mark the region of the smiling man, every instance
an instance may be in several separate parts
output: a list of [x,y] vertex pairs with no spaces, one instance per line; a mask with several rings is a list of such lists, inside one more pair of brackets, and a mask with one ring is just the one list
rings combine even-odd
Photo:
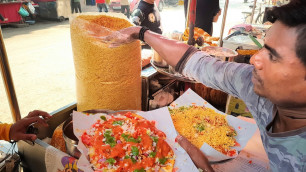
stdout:
[[[211,57],[207,54],[183,43],[171,40],[149,31],[145,28],[136,27],[132,27],[119,31],[123,34],[126,34],[125,38],[112,35],[103,40],[116,40],[113,45],[118,45],[138,39],[142,40],[151,46],[172,66],[179,72],[188,77],[196,80],[209,87],[221,90],[240,98],[244,101],[252,114],[260,130],[262,140],[270,162],[270,168],[274,171],[306,171],[306,2],[303,0],[293,0],[288,4],[281,7],[275,7],[270,14],[270,21],[274,23],[266,35],[264,48],[252,57],[251,64],[253,65],[228,62],[221,61],[215,58]],[[206,171],[213,171],[204,155],[195,147],[191,145],[185,138],[179,137],[179,142],[184,149],[190,154],[196,165]]]

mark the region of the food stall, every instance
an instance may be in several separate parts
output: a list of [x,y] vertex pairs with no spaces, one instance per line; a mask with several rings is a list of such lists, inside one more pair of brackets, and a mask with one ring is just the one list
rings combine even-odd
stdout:
[[[37,133],[40,139],[37,139],[34,143],[30,143],[21,141],[18,144],[19,152],[23,161],[22,162],[25,168],[31,169],[33,171],[46,171],[54,166],[71,166],[68,168],[74,168],[74,170],[78,171],[75,166],[77,159],[72,157],[74,154],[66,154],[69,152],[63,152],[53,147],[45,140],[47,137],[52,138],[56,130],[62,123],[68,119],[72,112],[72,111],[80,108],[80,101],[78,101],[78,108],[76,103],[73,103],[51,113],[53,117],[49,122],[49,127],[45,130],[40,129]],[[142,104],[141,108],[136,102],[135,109],[141,109],[145,111],[157,108],[165,105],[156,105],[156,102],[150,101],[158,97],[161,93],[169,95],[170,91],[166,90],[173,90],[177,89],[171,100],[164,102],[167,105],[182,94],[180,92],[185,91],[180,83],[174,80],[178,77],[177,80],[182,80],[181,76],[177,76],[176,74],[172,74],[172,78],[168,79],[163,83],[155,84],[160,85],[158,89],[151,87],[150,89],[150,84],[156,80],[161,81],[164,79],[158,74],[163,72],[151,66],[141,71],[141,78],[136,78],[136,80],[142,82],[142,85],[131,85],[138,88],[132,94],[139,96],[142,92]],[[260,138],[259,132],[256,131],[255,135],[241,152],[237,158],[227,163],[217,163],[214,168],[224,169],[229,169],[225,166],[231,163],[230,167],[233,167],[233,164],[237,163],[241,164],[243,168],[253,169],[253,172],[260,168],[267,169],[267,159]],[[10,74],[10,70],[8,65],[4,45],[1,37],[1,54],[2,52],[1,66],[3,76],[9,97],[11,108],[14,115],[14,121],[20,119],[20,114],[17,101],[15,96],[14,89]],[[85,77],[88,73],[80,74],[80,78]],[[77,42],[78,38],[76,37],[71,39]],[[80,71],[87,66],[80,66]],[[257,149],[256,151],[252,148],[256,145]],[[126,52],[129,47],[124,47]],[[123,90],[124,95],[128,90]],[[112,89],[107,86],[103,88]],[[83,47],[81,42],[79,47]],[[189,79],[185,81],[192,82]],[[201,98],[198,100],[204,102]],[[83,32],[75,32],[79,34]],[[81,90],[80,92],[85,91],[87,90]],[[128,81],[125,86],[129,84]],[[158,104],[160,101],[156,100]],[[64,129],[60,127],[59,130]],[[112,78],[114,75],[110,75]]]
[[22,4],[23,3],[19,1],[11,2],[2,2],[1,0],[0,5],[0,13],[3,17],[9,19],[6,21],[0,21],[0,24],[11,23],[16,23],[21,21],[22,19],[22,18],[18,12]]

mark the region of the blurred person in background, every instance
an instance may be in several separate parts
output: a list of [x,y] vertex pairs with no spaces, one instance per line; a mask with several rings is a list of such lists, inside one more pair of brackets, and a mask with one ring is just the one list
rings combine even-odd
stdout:
[[72,13],[75,13],[73,12],[78,13],[82,13],[81,7],[80,0],[72,0]]
[[13,124],[9,124],[3,123],[5,124],[0,124],[0,140],[11,141],[11,140],[15,141],[24,140],[28,140],[32,141],[36,140],[37,136],[34,134],[28,134],[26,133],[29,126],[34,123],[39,123],[45,126],[49,126],[48,125],[46,122],[46,120],[50,118],[51,116],[46,112],[38,110],[33,110],[35,111],[30,112],[27,116]]
[[102,12],[103,7],[104,9],[105,10],[103,11],[108,12],[108,9],[106,5],[106,1],[104,0],[96,0],[98,10],[100,11],[98,12]]
[[[217,22],[219,17],[221,13],[221,10],[219,4],[219,0],[198,0],[196,6],[196,16],[195,27],[201,28],[202,29],[210,35],[212,36],[213,32],[213,22]],[[188,0],[184,0],[184,5],[185,19],[187,16]]]
[[[161,34],[162,34],[161,23],[161,19],[159,11],[154,2],[156,1],[154,0],[141,0],[138,5],[138,6],[133,12],[131,16],[131,20],[134,24],[138,26],[142,26],[146,27],[150,30],[156,33]],[[150,49],[151,47],[146,44],[147,45],[143,45],[142,48]]]
[[[127,16],[127,18],[130,18],[130,8],[129,1],[127,0],[120,0],[121,10],[121,12]],[[126,15],[125,13],[126,10]]]

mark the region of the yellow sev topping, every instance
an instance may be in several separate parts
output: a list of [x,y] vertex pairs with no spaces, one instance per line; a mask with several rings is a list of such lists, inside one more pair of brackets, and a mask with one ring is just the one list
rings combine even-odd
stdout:
[[234,137],[237,135],[233,127],[229,126],[226,119],[226,115],[219,114],[212,109],[198,106],[192,106],[188,107],[181,107],[177,109],[169,109],[174,125],[176,129],[181,135],[185,137],[193,144],[199,148],[205,143],[209,144],[211,146],[215,149],[222,153],[227,155],[231,155],[230,151],[232,146],[235,146],[236,141]]

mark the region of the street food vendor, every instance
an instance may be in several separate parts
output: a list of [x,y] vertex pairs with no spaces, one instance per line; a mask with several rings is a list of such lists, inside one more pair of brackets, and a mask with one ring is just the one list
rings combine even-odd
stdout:
[[[251,64],[244,64],[221,61],[208,55],[207,53],[200,51],[193,47],[177,41],[168,39],[160,35],[137,26],[124,29],[119,32],[129,35],[127,39],[113,35],[103,38],[103,41],[115,40],[113,46],[117,45],[138,39],[143,40],[157,51],[171,66],[175,67],[176,71],[207,86],[224,91],[243,100],[252,114],[259,128],[264,146],[270,162],[270,168],[274,171],[305,171],[306,161],[305,157],[306,153],[306,40],[306,1],[302,0],[293,0],[289,4],[279,7],[274,7],[269,16],[269,20],[274,23],[268,32],[265,38],[265,45],[260,51],[251,58]],[[190,154],[196,165],[206,171],[213,171],[204,155],[197,148],[186,145],[186,141],[181,137],[179,142],[186,150]]]
[[12,141],[27,140],[33,141],[38,137],[34,134],[27,134],[26,132],[29,125],[33,123],[37,122],[43,125],[47,125],[46,121],[45,120],[51,117],[47,112],[42,111],[38,110],[33,110],[35,111],[30,112],[26,117],[20,120],[13,124],[0,124],[0,140],[4,140],[9,141],[14,140]]

